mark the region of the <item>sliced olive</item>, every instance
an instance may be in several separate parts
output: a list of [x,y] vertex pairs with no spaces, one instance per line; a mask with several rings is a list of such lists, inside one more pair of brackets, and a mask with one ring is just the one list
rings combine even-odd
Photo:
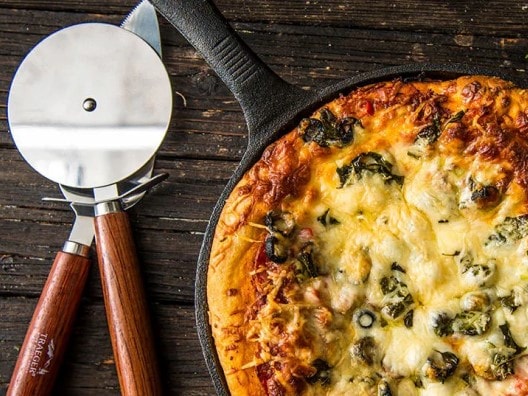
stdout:
[[293,231],[295,227],[295,220],[293,214],[289,212],[285,211],[271,211],[266,214],[265,219],[265,224],[271,232],[277,232],[286,237],[290,235]]
[[393,262],[391,265],[391,270],[396,271],[403,272],[401,273],[406,273],[406,272],[397,262]]
[[306,378],[307,382],[311,384],[314,384],[318,382],[324,385],[329,385],[331,381],[331,368],[325,360],[321,359],[316,359],[312,364],[315,370],[315,372],[313,375]]
[[327,226],[340,224],[340,223],[337,219],[333,217],[329,214],[330,210],[328,208],[321,216],[317,217],[317,219],[322,225],[326,227]]
[[405,315],[403,319],[404,323],[404,324],[407,328],[411,328],[413,327],[414,311],[415,310],[409,310]]
[[494,207],[500,202],[501,195],[499,190],[495,186],[487,185],[479,188],[472,191],[471,196],[471,200],[476,203],[477,208],[482,209],[486,209]]
[[361,328],[367,329],[371,328],[374,324],[376,320],[376,315],[371,311],[367,309],[359,309],[354,312],[353,319]]
[[289,249],[284,240],[279,239],[279,237],[275,234],[271,234],[266,237],[265,242],[265,253],[269,259],[276,263],[284,263],[288,258],[288,253]]

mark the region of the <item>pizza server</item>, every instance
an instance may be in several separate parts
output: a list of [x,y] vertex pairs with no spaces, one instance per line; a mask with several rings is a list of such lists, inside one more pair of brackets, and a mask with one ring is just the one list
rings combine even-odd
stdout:
[[45,38],[26,57],[18,68],[11,86],[8,101],[8,121],[15,144],[26,161],[39,173],[58,184],[77,215],[69,240],[58,256],[39,302],[19,357],[8,392],[12,395],[43,395],[51,392],[61,354],[87,272],[88,262],[87,253],[95,235],[107,316],[121,390],[124,395],[156,395],[161,393],[145,295],[143,289],[129,221],[122,208],[135,203],[158,178],[150,179],[154,156],[165,135],[171,114],[172,100],[170,81],[161,59],[159,32],[155,10],[147,1],[142,1],[126,19],[121,27],[99,23],[86,23],[65,28]]

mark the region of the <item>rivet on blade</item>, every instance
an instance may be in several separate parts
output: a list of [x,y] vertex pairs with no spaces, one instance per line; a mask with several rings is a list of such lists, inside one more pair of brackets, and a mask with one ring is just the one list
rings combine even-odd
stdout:
[[88,98],[84,100],[83,105],[84,110],[88,112],[91,112],[95,110],[97,106],[97,102],[92,98]]

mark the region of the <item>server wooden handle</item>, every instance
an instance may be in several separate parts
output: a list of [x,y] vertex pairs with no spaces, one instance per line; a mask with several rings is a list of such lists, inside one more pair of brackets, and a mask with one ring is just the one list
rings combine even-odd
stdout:
[[87,257],[62,252],[58,252],[55,259],[33,315],[16,363],[7,392],[7,396],[43,396],[51,394],[53,387],[68,341],[82,294],[89,273],[90,261]]
[[96,216],[95,221],[95,228],[97,252],[107,317],[121,391],[124,396],[142,396],[161,395],[161,385],[156,357],[155,348],[148,312],[145,293],[143,288],[139,265],[127,214],[122,211]]

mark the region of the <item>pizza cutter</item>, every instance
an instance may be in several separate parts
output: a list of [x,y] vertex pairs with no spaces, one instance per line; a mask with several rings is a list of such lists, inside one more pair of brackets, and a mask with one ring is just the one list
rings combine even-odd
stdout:
[[[72,201],[76,209],[87,206],[76,201],[75,192],[88,191],[93,195],[95,235],[107,316],[121,389],[124,394],[161,394],[146,303],[129,222],[121,206],[134,199],[119,189],[137,170],[147,168],[165,135],[172,110],[172,98],[169,78],[161,60],[154,48],[159,49],[159,33],[155,11],[147,1],[143,1],[123,24],[136,26],[134,33],[116,26],[99,23],[89,23],[71,26],[51,35],[37,45],[24,60],[17,71],[10,90],[8,105],[8,119],[13,138],[22,155],[31,166],[45,177],[60,184],[67,200]],[[33,350],[40,353],[38,339]]]

